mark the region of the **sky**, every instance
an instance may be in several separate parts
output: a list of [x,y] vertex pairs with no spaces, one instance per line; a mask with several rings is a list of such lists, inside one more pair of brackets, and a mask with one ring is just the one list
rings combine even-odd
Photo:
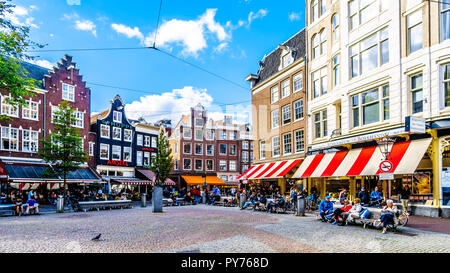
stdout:
[[[162,119],[171,119],[174,126],[182,114],[186,114],[199,102],[207,108],[210,118],[221,119],[224,113],[233,115],[237,122],[251,122],[251,103],[250,84],[244,80],[248,74],[258,72],[258,61],[303,28],[305,24],[305,0],[284,0],[282,6],[278,0],[199,0],[193,1],[163,0],[159,27],[156,37],[156,47],[161,49],[179,58],[227,79],[223,80],[162,53],[151,49],[103,51],[70,51],[70,49],[89,48],[134,47],[153,46],[160,0],[121,1],[117,0],[12,0],[16,7],[15,14],[9,17],[15,24],[25,24],[31,26],[30,36],[32,40],[47,45],[44,49],[65,51],[35,53],[35,63],[50,68],[66,54],[72,55],[73,59],[91,90],[91,112],[99,112],[107,109],[112,98],[118,93],[127,105],[126,110],[128,118],[144,117],[148,121],[152,122]],[[99,85],[112,86],[136,90],[123,90]]]

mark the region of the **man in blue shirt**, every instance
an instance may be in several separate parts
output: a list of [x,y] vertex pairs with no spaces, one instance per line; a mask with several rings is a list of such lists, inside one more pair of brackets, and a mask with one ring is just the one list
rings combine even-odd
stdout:
[[326,196],[326,199],[321,201],[321,202],[319,205],[319,212],[323,222],[326,222],[325,215],[329,215],[329,214],[333,213],[333,204],[330,200],[330,196]]
[[34,197],[31,197],[33,198],[27,200],[26,204],[27,204],[26,214],[29,214],[29,210],[32,209],[36,210],[35,211],[35,213],[39,213],[38,206],[38,205]]
[[371,194],[370,197],[372,201],[377,201],[382,200],[382,198],[381,194],[378,190],[378,186],[376,186],[374,190]]

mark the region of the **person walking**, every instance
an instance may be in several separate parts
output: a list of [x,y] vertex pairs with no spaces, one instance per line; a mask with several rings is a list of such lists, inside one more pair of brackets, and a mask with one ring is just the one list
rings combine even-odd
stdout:
[[411,194],[411,191],[408,185],[405,185],[402,189],[400,193],[400,197],[402,205],[402,208],[408,212],[409,212],[409,206],[408,208],[409,198]]

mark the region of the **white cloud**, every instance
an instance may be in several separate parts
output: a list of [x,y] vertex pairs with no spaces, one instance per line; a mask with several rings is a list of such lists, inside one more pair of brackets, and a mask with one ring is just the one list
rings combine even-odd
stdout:
[[111,26],[116,32],[124,35],[128,38],[133,38],[133,37],[137,38],[142,41],[144,40],[144,36],[140,31],[138,27],[131,28],[122,24],[118,24],[112,23]]
[[27,61],[36,65],[50,69],[52,69],[54,65],[54,64],[47,60],[29,60]]
[[5,18],[11,21],[14,25],[21,26],[28,26],[34,28],[40,28],[35,24],[33,23],[34,19],[34,17],[30,16],[30,13],[38,7],[32,5],[28,8],[21,6],[16,6],[12,8],[12,13],[7,13],[5,14]]
[[[197,53],[207,47],[207,38],[211,35],[215,36],[221,42],[231,39],[231,34],[220,23],[216,22],[215,17],[217,9],[207,9],[205,13],[196,20],[185,20],[173,19],[169,21],[165,21],[159,28],[156,41],[156,45],[162,47],[170,48],[175,45],[183,47],[182,53],[185,55],[190,55],[197,56]],[[144,43],[147,47],[153,45],[154,36],[154,32],[146,36]]]
[[67,4],[70,5],[81,5],[81,0],[67,0]]
[[214,48],[214,51],[218,53],[222,53],[228,46],[228,44],[229,43],[225,42],[218,45],[218,46]]
[[76,20],[75,23],[75,28],[82,31],[88,31],[92,33],[97,38],[96,25],[92,22],[93,21],[81,19],[83,20]]
[[248,18],[248,26],[250,26],[252,22],[256,19],[265,17],[267,15],[268,11],[267,9],[260,9],[258,12],[254,13],[253,11],[249,13]]
[[289,20],[292,21],[297,21],[301,19],[301,12],[295,13],[297,12],[291,12],[288,17],[289,17]]
[[126,105],[125,109],[127,116],[132,119],[137,119],[142,117],[149,122],[155,122],[162,119],[171,119],[174,126],[178,122],[183,114],[185,115],[190,113],[190,108],[195,106],[200,102],[208,111],[208,117],[215,119],[222,119],[224,114],[231,115],[239,122],[244,123],[250,122],[251,112],[251,105],[230,105],[225,107],[225,109],[217,105],[213,104],[213,98],[208,94],[206,89],[199,89],[191,86],[187,86],[181,89],[175,89],[170,92],[166,92],[159,95],[150,95],[142,97],[138,100]]

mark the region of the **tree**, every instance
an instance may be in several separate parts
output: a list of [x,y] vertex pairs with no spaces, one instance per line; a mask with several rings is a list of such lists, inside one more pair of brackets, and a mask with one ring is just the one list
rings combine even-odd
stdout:
[[[25,104],[27,97],[36,95],[32,91],[35,87],[39,85],[40,81],[28,77],[29,73],[21,65],[22,60],[32,60],[35,58],[25,52],[35,48],[41,48],[44,46],[34,42],[29,39],[29,27],[21,25],[19,26],[12,23],[8,16],[12,14],[15,5],[10,4],[10,0],[0,0],[0,88],[8,90],[10,97],[5,99],[8,104],[17,107]],[[1,115],[0,120],[8,120],[8,117]]]
[[165,181],[169,178],[169,174],[173,167],[173,159],[172,154],[171,156],[172,151],[169,145],[169,141],[164,133],[164,129],[161,128],[159,137],[157,141],[157,155],[151,161],[152,163],[149,168],[151,170],[155,173],[156,177],[155,185],[163,188]]
[[41,140],[43,147],[39,154],[45,161],[51,164],[53,168],[50,171],[52,176],[62,176],[64,180],[64,185],[66,185],[67,176],[69,172],[77,170],[81,164],[85,163],[89,158],[84,150],[81,133],[81,129],[71,126],[77,122],[74,113],[75,109],[70,106],[69,102],[64,101],[58,106],[58,110],[54,112],[53,118],[52,122],[56,124],[51,133]]

